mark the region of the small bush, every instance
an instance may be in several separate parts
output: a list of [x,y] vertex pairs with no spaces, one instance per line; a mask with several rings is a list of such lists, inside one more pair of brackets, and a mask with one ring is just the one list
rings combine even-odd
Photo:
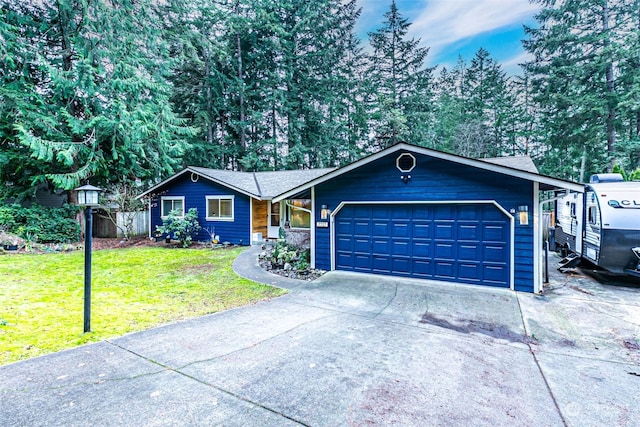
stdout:
[[196,208],[190,208],[183,218],[181,217],[177,211],[172,211],[167,218],[163,220],[163,225],[158,227],[157,226],[157,231],[168,236],[172,236],[176,239],[180,241],[183,247],[188,247],[191,243],[193,239],[193,235],[197,233],[201,228],[198,221],[198,212]]
[[65,243],[78,241],[80,237],[80,227],[75,217],[80,208],[72,205],[66,205],[60,208],[50,208],[36,205],[26,208],[16,204],[10,205],[0,205],[0,230],[17,235],[26,240],[44,243]]

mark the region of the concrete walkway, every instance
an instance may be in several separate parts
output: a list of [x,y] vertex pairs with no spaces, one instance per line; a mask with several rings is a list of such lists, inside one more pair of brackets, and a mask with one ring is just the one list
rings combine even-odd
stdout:
[[490,288],[334,272],[310,283],[281,278],[262,271],[256,264],[257,248],[251,248],[237,259],[233,268],[247,278],[290,289],[289,294],[276,299],[0,367],[0,426],[222,425],[255,426],[311,425],[318,426],[353,425],[524,425],[627,426],[638,425],[640,409],[636,402],[640,385],[640,288],[602,283],[582,275],[555,275],[543,297]]

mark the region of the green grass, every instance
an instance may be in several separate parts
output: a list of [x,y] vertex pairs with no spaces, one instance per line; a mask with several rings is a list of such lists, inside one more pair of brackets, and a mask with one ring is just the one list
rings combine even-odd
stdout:
[[284,294],[284,290],[258,284],[240,277],[233,272],[231,265],[243,248],[217,250],[173,249],[154,247],[134,248],[94,251],[92,267],[91,333],[83,333],[84,252],[48,254],[15,254],[0,256],[0,365],[57,351],[90,342],[98,341],[163,324],[253,303]]

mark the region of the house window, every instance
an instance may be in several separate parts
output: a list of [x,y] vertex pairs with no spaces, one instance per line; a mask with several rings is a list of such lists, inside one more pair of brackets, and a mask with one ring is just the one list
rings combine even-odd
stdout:
[[311,220],[311,199],[294,199],[286,202],[287,210],[287,217],[291,228],[310,228]]
[[161,217],[164,218],[168,217],[171,212],[175,211],[176,215],[180,217],[184,217],[184,197],[161,197]]
[[206,220],[229,221],[234,221],[234,196],[206,196]]

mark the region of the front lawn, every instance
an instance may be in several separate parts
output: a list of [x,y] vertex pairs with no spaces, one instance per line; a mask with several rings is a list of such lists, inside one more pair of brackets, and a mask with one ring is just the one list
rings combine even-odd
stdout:
[[258,284],[240,277],[233,272],[231,264],[243,249],[171,249],[159,247],[134,247],[123,249],[93,251],[92,280],[91,332],[83,334],[83,313],[84,251],[43,255],[15,254],[0,256],[0,365],[57,351],[90,342],[98,341],[163,324],[253,303],[284,294],[283,290]]

